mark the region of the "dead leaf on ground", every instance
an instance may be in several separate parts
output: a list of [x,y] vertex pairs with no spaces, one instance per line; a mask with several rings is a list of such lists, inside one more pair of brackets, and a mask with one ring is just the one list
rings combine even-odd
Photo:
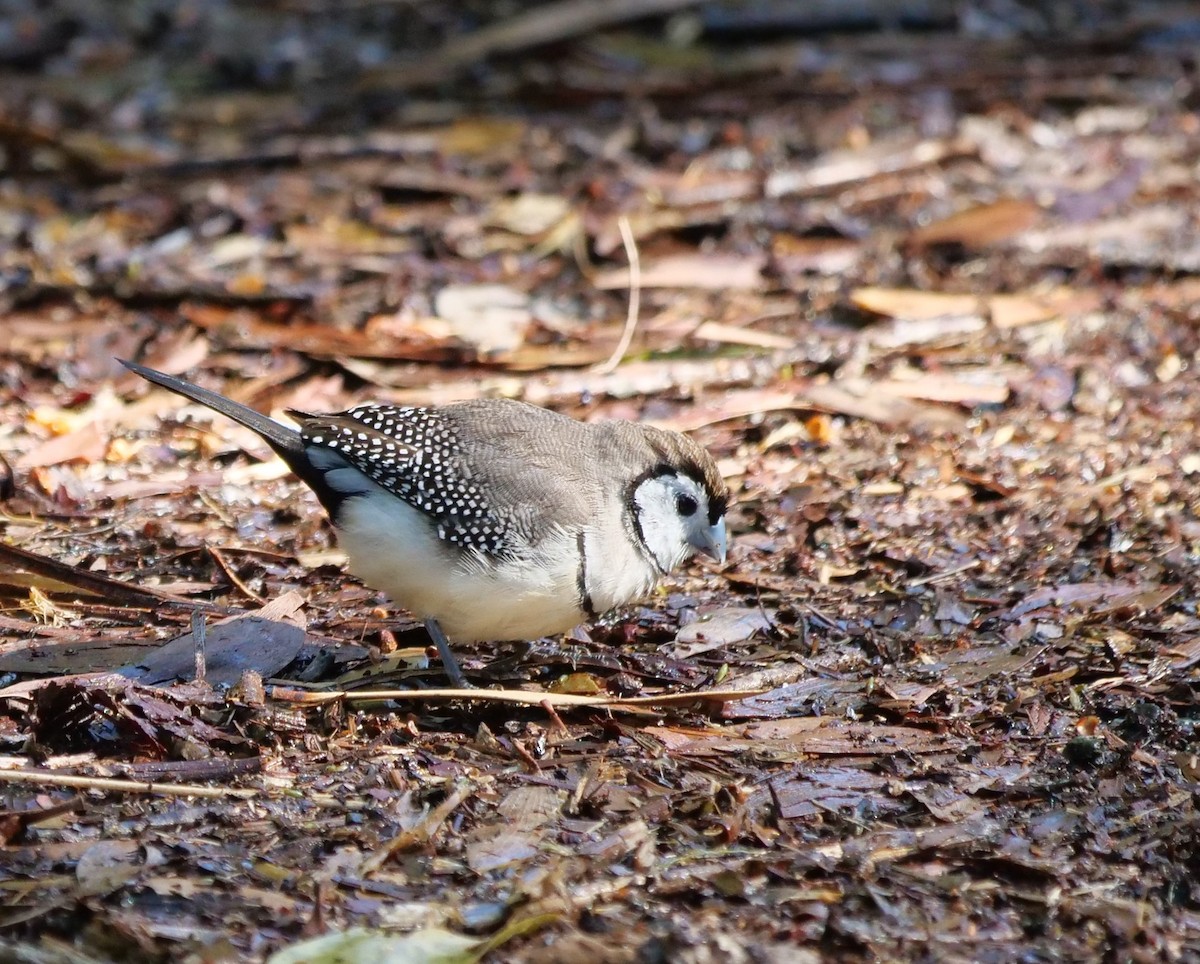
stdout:
[[90,846],[79,858],[75,868],[79,895],[84,897],[103,896],[123,887],[141,873],[145,865],[140,856],[141,845],[135,840],[101,840]]
[[449,285],[439,292],[435,300],[435,311],[448,325],[448,333],[463,343],[472,345],[483,355],[516,350],[524,343],[526,331],[533,320],[528,295],[507,286],[490,284],[486,285]]
[[941,164],[954,157],[967,155],[972,151],[969,144],[935,139],[916,141],[898,138],[893,140],[880,140],[865,148],[832,151],[804,167],[774,169],[766,178],[764,193],[769,198],[780,198],[797,195],[820,194],[858,182],[890,174]]
[[[205,644],[206,680],[212,686],[231,686],[236,684],[248,670],[272,678],[297,657],[305,640],[304,597],[293,591],[276,598],[255,612],[240,614],[207,627]],[[173,640],[141,658],[137,663],[122,667],[117,671],[129,678],[148,685],[158,685],[195,677],[195,641],[191,632]]]
[[967,248],[978,249],[1002,242],[1035,226],[1042,217],[1042,210],[1037,204],[1024,200],[1008,198],[966,209],[917,228],[909,236],[909,242],[918,245],[958,244]]
[[[699,254],[676,255],[643,261],[638,282],[642,288],[689,288],[723,290],[738,289],[753,290],[763,285],[762,270],[766,263],[765,256],[757,254],[739,256]],[[593,280],[597,288],[604,290],[629,288],[631,274],[626,266],[599,272]]]
[[689,659],[706,652],[744,641],[759,633],[768,633],[775,627],[771,617],[765,610],[755,608],[728,607],[705,615],[680,629],[673,643],[659,649],[678,659]]
[[851,303],[863,310],[887,316],[911,319],[932,319],[949,317],[984,316],[999,329],[1009,329],[1064,317],[1074,317],[1098,309],[1103,301],[1097,293],[1063,288],[1017,294],[970,295],[902,289],[868,288],[857,288],[849,294]]

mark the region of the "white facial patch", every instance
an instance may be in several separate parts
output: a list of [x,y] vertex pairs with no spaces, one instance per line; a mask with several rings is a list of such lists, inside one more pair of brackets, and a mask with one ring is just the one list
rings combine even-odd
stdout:
[[638,485],[632,499],[635,518],[643,543],[661,572],[668,572],[677,567],[705,543],[708,530],[708,498],[702,486],[689,476],[670,473],[649,478]]

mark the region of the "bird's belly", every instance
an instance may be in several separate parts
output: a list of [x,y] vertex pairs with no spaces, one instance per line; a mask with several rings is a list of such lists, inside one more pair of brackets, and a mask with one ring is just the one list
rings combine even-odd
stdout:
[[420,618],[436,618],[450,639],[461,641],[529,639],[568,630],[583,620],[576,578],[577,568],[569,538],[545,547],[536,563],[505,563],[493,566],[463,555],[438,539],[421,513],[390,495],[384,498],[371,494],[346,501],[338,517],[339,539],[349,558],[349,570],[369,586],[387,593],[394,602]]

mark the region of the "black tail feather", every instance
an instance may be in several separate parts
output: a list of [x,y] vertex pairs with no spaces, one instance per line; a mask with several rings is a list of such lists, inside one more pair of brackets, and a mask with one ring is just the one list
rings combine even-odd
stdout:
[[[335,524],[341,507],[348,495],[330,487],[325,480],[325,473],[313,465],[307,453],[300,433],[246,406],[231,400],[219,394],[176,377],[130,361],[118,359],[125,367],[151,382],[222,414],[259,435],[283,460],[296,475],[313,490]],[[299,419],[304,419],[304,414],[292,413]]]
[[118,359],[123,366],[151,382],[213,410],[248,428],[257,434],[296,471],[294,459],[305,459],[300,433],[246,406],[231,400],[213,391],[198,386],[176,377],[124,359]]

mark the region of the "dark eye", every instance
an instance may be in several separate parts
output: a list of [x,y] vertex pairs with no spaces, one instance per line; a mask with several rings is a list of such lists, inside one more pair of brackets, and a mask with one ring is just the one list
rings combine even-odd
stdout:
[[676,497],[676,508],[679,515],[683,517],[689,517],[695,514],[698,508],[698,504],[695,498],[686,494],[678,494]]

